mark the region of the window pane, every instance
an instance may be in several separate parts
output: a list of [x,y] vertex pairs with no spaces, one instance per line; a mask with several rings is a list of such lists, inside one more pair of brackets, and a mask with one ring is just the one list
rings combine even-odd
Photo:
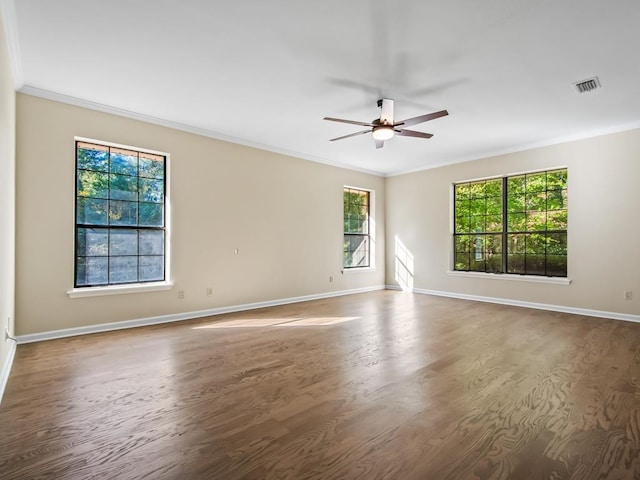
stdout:
[[524,254],[507,254],[507,273],[525,274],[525,263],[524,258],[525,258]]
[[485,227],[487,232],[501,232],[503,227],[502,222],[502,215],[496,216],[487,216],[486,219],[486,227]]
[[485,189],[485,195],[488,197],[496,197],[501,198],[502,192],[502,179],[491,180],[486,182]]
[[546,274],[550,276],[567,276],[567,259],[566,255],[547,255],[547,263]]
[[142,179],[139,180],[140,184],[140,201],[147,202],[158,203],[162,203],[164,200],[164,183],[162,180]]
[[539,192],[532,194],[528,194],[526,200],[526,210],[531,211],[531,210],[538,211],[543,211],[547,208],[546,205],[546,192]]
[[113,173],[134,176],[138,176],[138,161],[137,152],[113,148],[111,149],[110,166],[110,172]]
[[566,256],[567,252],[567,233],[548,233],[547,236],[547,255],[562,255]]
[[105,285],[108,283],[108,257],[78,257],[76,261],[76,283],[78,286]]
[[137,225],[137,211],[138,203],[136,202],[121,201],[111,200],[109,203],[109,217],[111,225],[124,225],[133,226]]
[[502,251],[502,235],[485,235],[485,252],[492,255],[495,254],[500,254]]
[[526,231],[526,218],[525,214],[508,214],[508,231],[518,232],[519,231]]
[[486,204],[486,211],[487,215],[501,215],[502,211],[502,197],[488,197]]
[[471,242],[474,237],[467,235],[459,235],[455,237],[455,248],[456,252],[471,252]]
[[140,273],[140,281],[159,281],[164,279],[164,256],[141,256],[139,265]]
[[480,199],[475,199],[470,201],[470,211],[471,215],[484,215],[486,212],[486,202],[485,198],[478,198]]
[[77,197],[108,198],[109,193],[108,176],[106,173],[84,170],[79,170],[77,178]]
[[470,267],[470,258],[468,252],[456,252],[454,263],[455,261],[454,270],[468,271]]
[[545,191],[546,189],[546,174],[543,172],[536,174],[530,174],[526,175],[526,189],[527,195],[538,192]]
[[344,235],[344,251],[345,259],[344,267],[360,267],[369,265],[369,247],[368,243],[369,237],[365,235]]
[[462,217],[456,217],[456,221],[455,228],[456,233],[466,233],[470,231],[470,217],[466,216]]
[[525,207],[524,196],[509,196],[507,200],[507,206],[508,212],[520,213],[525,211]]
[[84,170],[91,170],[95,171],[108,172],[109,167],[108,160],[108,147],[104,147],[85,143],[81,143],[78,145],[77,156],[77,168]]
[[507,237],[508,246],[507,246],[509,254],[524,254],[526,246],[525,242],[526,234],[508,234]]
[[456,200],[458,201],[468,200],[470,193],[470,189],[468,184],[457,184],[459,185],[455,185],[455,190]]
[[532,254],[544,254],[546,251],[546,234],[526,234],[526,251],[527,255]]
[[473,216],[469,217],[469,231],[472,232],[484,232],[485,230],[485,217],[483,216]]
[[567,184],[567,169],[558,170],[547,172],[547,190],[556,190],[566,188]]
[[485,271],[485,263],[484,258],[476,259],[472,254],[470,261],[469,269],[470,271],[483,272]]
[[547,222],[546,216],[546,212],[542,211],[543,212],[528,212],[526,216],[526,230],[531,231],[545,231]]
[[567,210],[561,210],[559,211],[549,211],[547,215],[547,230],[567,230]]
[[110,174],[110,198],[116,200],[125,200],[136,201],[138,198],[138,178],[129,176]]
[[164,209],[162,204],[144,203],[139,203],[139,226],[164,226],[164,220],[163,215],[164,213]]
[[475,182],[469,184],[470,197],[472,200],[477,199],[483,199],[485,196],[485,182]]
[[111,284],[120,283],[133,283],[138,281],[138,256],[111,256],[109,259],[109,281]]
[[140,153],[139,164],[139,172],[140,177],[144,177],[160,179],[164,179],[164,157],[158,155],[154,155],[142,153]]
[[525,178],[524,174],[519,176],[507,177],[507,189],[508,195],[514,195],[512,196],[520,195],[525,193]]
[[76,252],[77,256],[106,256],[109,252],[108,247],[109,231],[105,229],[79,228],[77,236],[77,248]]
[[110,255],[138,255],[138,231],[133,229],[112,229],[111,231],[109,245],[109,251]]
[[486,271],[490,273],[502,273],[502,256],[499,254],[488,254],[486,258]]
[[139,234],[139,251],[140,255],[160,255],[164,254],[164,231],[157,231],[141,230]]
[[456,200],[455,206],[456,212],[456,216],[466,216],[470,215],[470,204],[469,200]]
[[527,254],[525,257],[525,266],[526,274],[533,275],[545,275],[545,255],[534,254],[532,255]]
[[76,216],[76,220],[79,224],[102,225],[108,225],[108,200],[101,200],[88,198],[78,197],[77,201]]
[[566,191],[560,190],[555,190],[547,192],[547,208],[550,210],[558,210],[566,208],[565,200],[565,196],[562,194],[567,192]]

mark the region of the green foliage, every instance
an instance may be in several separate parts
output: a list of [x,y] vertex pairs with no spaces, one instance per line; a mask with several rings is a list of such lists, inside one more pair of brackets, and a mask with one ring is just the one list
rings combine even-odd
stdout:
[[[567,246],[566,241],[568,193],[567,186],[567,169],[558,170],[507,177],[506,184],[507,272],[566,276],[566,264]],[[502,179],[470,182],[455,185],[455,269],[471,271],[502,271],[501,244],[503,228]]]
[[104,150],[98,150],[86,148],[78,148],[77,152],[78,169],[108,172],[109,168],[108,156],[108,152]]
[[77,177],[77,193],[79,197],[108,198],[109,192],[109,185],[108,174],[95,171],[83,170],[79,170]]
[[164,221],[164,157],[142,153],[139,159],[137,152],[98,146],[93,147],[88,144],[81,144],[77,150],[77,223],[96,225],[127,225],[162,226]]
[[123,175],[136,176],[138,175],[138,156],[134,154],[127,154],[116,152],[111,152],[110,159],[110,172]]
[[158,159],[151,159],[140,155],[139,162],[139,177],[160,179],[164,179],[164,162]]
[[345,189],[343,195],[343,220],[345,233],[359,233],[368,234],[369,221],[369,192],[360,190],[350,189]]

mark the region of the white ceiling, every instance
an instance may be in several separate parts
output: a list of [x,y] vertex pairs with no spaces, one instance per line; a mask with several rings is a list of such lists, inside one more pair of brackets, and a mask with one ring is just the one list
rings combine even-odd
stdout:
[[[80,99],[177,124],[217,137],[310,159],[386,175],[410,171],[640,126],[640,3],[636,0],[394,0],[237,0],[2,0],[9,34],[17,32],[17,48],[14,52],[14,75],[23,81],[21,91],[56,98]],[[322,121],[325,115],[369,122],[380,114],[375,101],[382,97],[395,99],[397,120],[447,108],[451,115],[411,128],[435,134],[432,139],[394,138],[377,151],[369,134],[332,143],[328,139],[362,130],[358,126]],[[598,75],[602,89],[578,95],[571,83]]]

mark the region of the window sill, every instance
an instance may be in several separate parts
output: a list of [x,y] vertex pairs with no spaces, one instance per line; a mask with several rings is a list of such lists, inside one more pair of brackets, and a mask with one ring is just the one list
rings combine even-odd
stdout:
[[496,280],[519,281],[523,282],[552,284],[563,285],[570,285],[572,281],[571,279],[562,277],[551,277],[528,275],[505,274],[474,272],[452,271],[447,271],[447,274],[453,276],[469,277],[474,278],[482,278]]
[[343,268],[341,272],[344,274],[347,274],[360,272],[364,273],[369,272],[375,272],[377,268],[373,267],[353,267],[351,268]]
[[100,287],[87,287],[77,288],[67,291],[67,295],[71,298],[75,298],[99,296],[113,295],[157,291],[168,290],[174,287],[172,282],[155,282],[153,283],[117,285],[115,285]]

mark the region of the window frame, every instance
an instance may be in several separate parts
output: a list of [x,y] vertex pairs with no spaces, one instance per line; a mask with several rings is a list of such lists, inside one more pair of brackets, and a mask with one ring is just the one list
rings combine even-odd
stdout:
[[[89,138],[76,136],[73,141],[74,163],[74,168],[73,221],[73,249],[72,288],[66,292],[71,298],[164,290],[172,288],[173,284],[171,280],[170,241],[171,224],[170,205],[170,154],[164,152]],[[162,230],[164,234],[164,279],[160,280],[140,281],[124,283],[116,283],[93,285],[77,285],[78,229],[83,227],[77,220],[78,186],[78,147],[80,143],[87,143],[102,147],[134,151],[140,153],[164,157],[164,198],[163,207],[164,227],[134,225],[121,227],[139,230]],[[111,229],[112,225],[96,225],[95,228]],[[134,178],[142,178],[138,176]]]
[[[375,191],[367,188],[349,185],[343,185],[342,192],[343,203],[342,204],[343,235],[342,262],[342,273],[351,272],[366,271],[375,270]],[[347,232],[344,227],[344,195],[347,190],[353,190],[367,193],[368,199],[368,213],[367,218],[368,228],[367,226],[368,233],[366,234]],[[368,240],[368,265],[345,266],[345,261],[344,238],[348,235],[366,236]]]
[[[569,185],[567,165],[547,168],[489,177],[457,181],[451,184],[451,212],[450,216],[451,228],[451,242],[450,269],[447,273],[458,276],[499,278],[547,283],[570,284],[569,276],[568,247],[569,230],[568,223],[568,198],[567,194]],[[509,199],[519,195],[511,194],[508,188],[509,181],[521,177],[533,176],[541,174],[547,175],[545,182],[545,210],[545,223],[548,221],[547,213],[552,212],[566,211],[565,229],[554,229],[548,230],[546,224],[544,229],[509,230]],[[501,197],[500,230],[487,231],[486,222],[484,230],[474,233],[457,231],[457,196],[456,186],[461,185],[495,181],[500,179],[501,185]],[[557,255],[548,252],[546,247],[544,254],[544,273],[527,272],[525,267],[525,272],[509,272],[508,261],[509,254],[508,241],[510,235],[534,235],[564,235],[565,249],[565,268],[564,275],[549,270],[549,256]],[[457,236],[482,236],[493,235],[500,236],[499,271],[486,270],[487,266],[485,259],[485,271],[471,269],[471,262],[468,269],[457,269],[456,264],[458,252],[457,245]],[[565,191],[565,208],[549,210],[548,194],[553,191]],[[563,170],[567,176],[563,188],[549,189],[547,184],[548,174]],[[494,196],[482,196],[485,200]],[[484,217],[490,216],[485,209]],[[521,196],[526,197],[526,190]],[[469,201],[473,200],[470,194]],[[528,210],[522,212],[527,214]]]

